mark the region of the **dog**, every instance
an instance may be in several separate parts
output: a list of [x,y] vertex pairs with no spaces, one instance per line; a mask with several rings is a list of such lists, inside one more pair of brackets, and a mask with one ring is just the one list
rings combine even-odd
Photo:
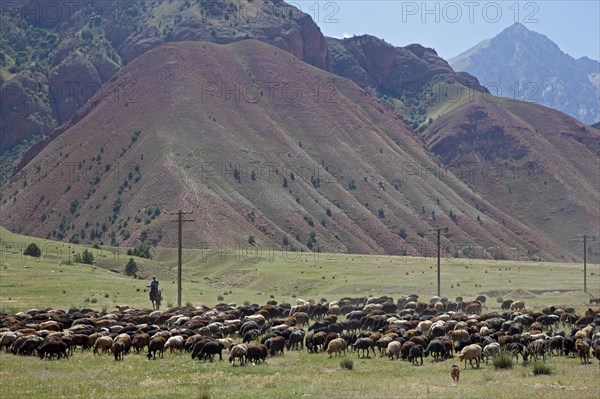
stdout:
[[460,368],[455,364],[453,364],[451,368],[451,369],[450,373],[454,383],[458,383],[459,382],[460,372]]

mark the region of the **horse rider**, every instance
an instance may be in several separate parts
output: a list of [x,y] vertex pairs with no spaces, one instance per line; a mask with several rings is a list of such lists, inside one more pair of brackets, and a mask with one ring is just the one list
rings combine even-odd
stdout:
[[156,278],[156,276],[153,276],[153,279],[150,284],[147,288],[150,288],[152,292],[152,290],[156,290],[158,291],[159,282]]

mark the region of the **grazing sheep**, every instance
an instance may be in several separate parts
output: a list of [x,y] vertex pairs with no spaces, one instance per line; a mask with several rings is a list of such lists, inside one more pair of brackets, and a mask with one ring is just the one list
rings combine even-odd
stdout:
[[528,358],[528,353],[527,349],[524,345],[519,343],[513,342],[514,343],[509,343],[505,345],[505,349],[510,352],[512,356],[516,358],[516,362],[518,363],[518,356],[521,355],[523,360],[523,362],[527,362]]
[[159,352],[159,357],[164,357],[164,346],[166,342],[166,341],[165,337],[159,335],[151,339],[148,345],[148,350],[147,357],[149,360],[152,359],[156,359],[156,352]]
[[501,309],[504,310],[509,310],[513,302],[511,299],[506,299],[502,301],[501,305]]
[[4,332],[0,334],[0,351],[3,347],[8,352],[10,347],[21,334],[16,332],[8,331],[9,332]]
[[393,341],[388,344],[386,349],[386,353],[390,359],[391,360],[397,360],[399,359],[402,345],[399,341]]
[[305,334],[303,330],[294,330],[290,335],[287,341],[287,342],[286,346],[288,351],[292,349],[301,350],[304,348],[303,341],[304,343]]
[[230,351],[230,355],[228,361],[233,365],[235,365],[235,359],[239,357],[240,363],[241,366],[245,363],[247,356],[248,346],[245,344],[239,344],[234,346],[233,346]]
[[578,339],[575,343],[576,352],[577,352],[580,358],[580,360],[582,364],[586,364],[590,363],[589,359],[590,355],[590,347],[589,343],[582,339]]
[[418,344],[412,347],[411,346],[408,357],[408,361],[412,362],[413,365],[417,365],[417,358],[420,358],[420,364],[423,365],[423,353],[424,351],[422,346]]
[[43,359],[47,354],[51,358],[55,354],[57,355],[57,359],[59,359],[63,356],[68,359],[67,348],[68,350],[67,344],[58,338],[51,338],[44,341],[37,349],[40,359]]
[[257,340],[260,335],[260,331],[257,329],[252,329],[247,331],[247,332],[243,334],[243,338],[242,342],[245,343],[249,343]]
[[353,349],[357,351],[358,356],[361,357],[360,355],[362,350],[363,356],[364,358],[365,356],[365,351],[366,353],[366,358],[369,358],[369,350],[372,350],[375,357],[375,342],[369,338],[360,338],[356,340],[356,342],[352,345]]
[[467,359],[473,369],[474,367],[472,361],[475,360],[476,362],[477,368],[479,368],[482,354],[482,347],[476,344],[472,344],[463,348],[460,353],[458,357],[460,361],[465,360],[465,370],[467,366]]
[[111,349],[113,354],[115,358],[115,361],[124,359],[123,358],[123,354],[125,351],[125,346],[122,340],[115,340],[113,344]]
[[434,361],[438,361],[440,358],[443,359],[447,358],[448,354],[445,347],[444,343],[440,340],[432,340],[427,347],[423,355],[426,357],[431,353]]
[[169,350],[171,354],[175,351],[178,351],[179,353],[183,353],[184,342],[184,338],[181,336],[174,336],[169,338],[166,342],[164,346],[164,351]]
[[215,341],[210,341],[212,342],[208,342],[203,346],[198,355],[198,359],[204,358],[204,362],[208,358],[212,364],[214,355],[218,354],[221,361],[222,361],[222,351],[224,347],[223,343]]
[[276,336],[268,339],[265,341],[265,345],[268,349],[271,356],[276,356],[279,352],[282,356],[284,354],[285,342],[285,338],[280,336]]
[[595,346],[594,347],[594,355],[599,362],[599,366],[600,364],[600,342],[597,342]]
[[257,363],[263,362],[264,363],[268,355],[268,350],[266,346],[262,344],[251,344],[247,346],[247,351],[246,360]]
[[477,301],[473,301],[473,302],[468,303],[465,308],[465,313],[470,315],[473,314],[479,314],[481,313],[482,307],[481,303]]
[[138,352],[144,348],[144,347],[149,345],[150,339],[150,335],[144,332],[143,332],[138,334],[137,334],[133,337],[132,344],[132,345],[136,352]]
[[485,346],[482,353],[486,360],[486,365],[488,364],[488,360],[496,356],[500,353],[500,344],[496,342],[494,342]]
[[93,349],[93,354],[98,354],[98,350],[101,349],[103,353],[106,353],[110,351],[114,342],[112,338],[108,336],[100,336],[95,342]]
[[546,345],[546,341],[543,339],[538,339],[528,344],[530,345],[527,346],[527,351],[530,356],[533,356],[536,361],[538,360],[538,359],[540,355],[545,362]]
[[450,371],[452,379],[455,384],[458,384],[460,376],[460,371],[459,367],[455,364],[453,364]]
[[525,304],[523,300],[516,300],[518,301],[514,301],[510,306],[510,310],[525,310]]
[[333,353],[337,354],[336,355],[336,358],[339,354],[343,353],[345,356],[347,347],[347,342],[342,338],[336,338],[329,342],[329,343],[326,350],[329,355],[330,358]]
[[468,331],[464,330],[460,329],[462,330],[453,330],[448,332],[448,336],[452,339],[453,342],[458,342],[462,340],[467,339],[469,338],[469,334]]

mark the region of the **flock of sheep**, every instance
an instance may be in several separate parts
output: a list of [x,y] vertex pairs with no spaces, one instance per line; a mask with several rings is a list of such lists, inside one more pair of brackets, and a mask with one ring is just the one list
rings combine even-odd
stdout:
[[[330,357],[347,355],[352,350],[360,357],[386,356],[394,360],[402,359],[416,365],[423,364],[423,358],[430,356],[436,361],[453,357],[456,352],[464,366],[479,367],[482,360],[488,361],[504,351],[511,354],[517,362],[554,356],[579,357],[582,364],[590,363],[591,353],[600,361],[600,309],[589,309],[583,314],[576,314],[574,309],[548,306],[538,312],[527,310],[523,301],[504,301],[499,311],[486,310],[484,295],[472,301],[434,297],[427,302],[419,301],[418,295],[408,295],[394,301],[391,297],[347,298],[332,302],[323,299],[319,302],[298,300],[295,305],[270,302],[262,306],[220,304],[214,307],[189,307],[158,311],[131,309],[123,305],[113,312],[102,314],[91,309],[71,309],[67,311],[51,309],[21,312],[14,315],[0,314],[0,348],[18,355],[36,355],[42,358],[68,358],[77,349],[92,350],[94,355],[112,353],[116,361],[131,353],[144,352],[149,360],[163,357],[165,353],[190,353],[192,358],[206,361],[223,360],[224,350],[231,364],[261,363],[271,356],[283,356],[285,351],[304,350],[314,354],[325,353]],[[454,364],[451,375],[458,381],[458,367]]]

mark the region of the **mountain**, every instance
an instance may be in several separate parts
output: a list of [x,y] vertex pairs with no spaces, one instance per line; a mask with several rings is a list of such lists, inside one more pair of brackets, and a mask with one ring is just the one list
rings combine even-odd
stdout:
[[591,124],[600,120],[600,62],[584,57],[575,59],[562,51],[557,45],[544,35],[531,31],[520,23],[516,23],[493,38],[485,40],[449,61],[455,70],[467,72],[477,77],[482,84],[490,89],[494,94],[506,97],[540,104],[559,110],[572,116],[587,124]]
[[[483,198],[451,172],[440,175],[441,165],[401,118],[391,109],[351,81],[308,64],[275,47],[252,39],[225,45],[197,42],[166,43],[141,55],[113,76],[78,112],[71,124],[52,140],[47,142],[23,168],[0,188],[2,225],[20,233],[64,240],[132,246],[141,242],[173,246],[176,241],[173,211],[193,209],[195,222],[184,224],[184,243],[192,246],[205,245],[209,248],[285,249],[382,254],[433,254],[435,238],[430,229],[441,226],[443,230],[442,245],[448,255],[512,259],[513,247],[535,247],[534,255],[549,260],[575,255],[546,233],[538,232]],[[116,88],[127,88],[136,97],[114,98]]]
[[[0,91],[4,98],[0,105],[0,156],[22,144],[31,144],[50,134],[56,127],[68,122],[76,113],[117,71],[140,55],[166,42],[196,40],[228,43],[250,38],[261,40],[287,51],[308,63],[326,70],[330,68],[327,44],[318,27],[308,15],[280,0],[243,0],[232,2],[221,0],[200,1],[178,0],[156,0],[140,2],[76,2],[61,0],[49,3],[44,0],[22,0],[4,4],[0,19],[2,30],[0,37]],[[12,162],[18,157],[8,157]]]

